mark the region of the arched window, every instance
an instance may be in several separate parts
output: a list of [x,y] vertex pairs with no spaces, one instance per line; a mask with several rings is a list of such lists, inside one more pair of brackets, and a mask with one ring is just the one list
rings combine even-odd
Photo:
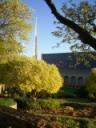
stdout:
[[71,86],[75,86],[76,84],[76,78],[77,77],[73,76],[71,78]]
[[64,85],[67,86],[69,85],[69,78],[70,77],[66,76],[64,78]]
[[79,86],[84,84],[83,79],[83,77],[78,77],[78,84]]

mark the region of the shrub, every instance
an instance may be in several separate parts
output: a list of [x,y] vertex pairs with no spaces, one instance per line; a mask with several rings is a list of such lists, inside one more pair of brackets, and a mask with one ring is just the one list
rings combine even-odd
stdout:
[[96,122],[90,119],[83,118],[85,119],[81,119],[79,120],[80,124],[80,128],[96,128]]
[[24,109],[28,108],[27,107],[27,100],[23,98],[18,98],[14,100],[17,102],[17,108]]
[[61,104],[60,101],[59,101],[55,99],[50,99],[52,98],[49,99],[45,100],[47,99],[41,100],[43,99],[39,100],[39,105],[40,103],[41,108],[46,109],[55,109],[59,108]]
[[88,91],[86,90],[86,86],[82,86],[78,89],[77,93],[78,97],[83,98],[88,98]]
[[30,110],[31,109],[35,109],[33,110],[37,109],[40,109],[41,107],[37,99],[35,102],[33,99],[25,98],[18,98],[14,100],[17,102],[17,108]]
[[52,95],[52,97],[59,98],[76,98],[77,96],[77,89],[74,89],[65,87],[65,88],[60,89],[57,93]]
[[86,89],[90,97],[96,100],[96,68],[92,68],[88,77],[86,81]]
[[16,98],[17,106],[18,108],[27,109],[27,110],[31,109],[35,110],[36,109],[42,109],[40,108],[45,109],[55,109],[59,108],[61,104],[60,101],[53,99],[37,99],[35,102],[33,99],[23,98],[18,98],[17,100]]

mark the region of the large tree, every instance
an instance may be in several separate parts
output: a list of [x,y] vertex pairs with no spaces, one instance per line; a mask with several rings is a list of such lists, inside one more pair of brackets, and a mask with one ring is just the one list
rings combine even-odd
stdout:
[[27,5],[23,3],[19,0],[0,0],[0,58],[4,55],[8,56],[9,54],[9,56],[17,53],[21,51],[22,49],[22,45],[20,44],[22,39],[25,40],[27,39],[28,33],[31,28],[31,24],[27,21],[31,18],[31,11]]
[[0,64],[0,83],[4,84],[10,87],[16,87],[23,91],[23,92],[28,93],[26,92],[31,92],[32,90],[37,92],[44,91],[48,92],[49,93],[56,93],[63,84],[63,80],[59,72],[59,71],[55,65],[50,65],[45,62],[40,60],[36,60],[35,58],[31,58],[22,56],[18,56],[13,60],[10,61],[5,64]]
[[[68,31],[67,32],[68,41],[69,40],[74,40],[74,39],[77,40],[77,39],[81,41],[82,42],[81,45],[78,45],[78,43],[75,44],[76,47],[76,44],[78,48],[81,49],[81,48],[84,49],[90,50],[91,48],[95,50],[96,50],[96,40],[95,36],[96,32],[96,3],[92,4],[87,1],[84,1],[77,4],[79,5],[72,3],[71,4],[71,5],[66,6],[66,4],[65,3],[62,7],[62,12],[64,12],[60,14],[59,12],[52,1],[50,0],[44,0],[47,4],[55,17],[56,17],[59,22],[59,24],[61,23],[62,25],[59,25],[58,30],[58,31],[54,33],[55,35],[59,37],[59,36],[64,37],[64,40],[62,41],[65,41],[66,36],[64,36],[64,32]],[[75,37],[74,35],[75,32]],[[73,35],[73,39],[72,38]]]

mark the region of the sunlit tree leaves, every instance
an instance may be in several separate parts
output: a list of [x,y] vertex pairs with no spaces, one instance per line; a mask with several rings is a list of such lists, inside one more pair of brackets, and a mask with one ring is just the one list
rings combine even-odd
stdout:
[[26,93],[29,92],[33,91],[31,90],[36,90],[36,92],[45,91],[47,91],[49,93],[54,93],[58,91],[63,84],[63,80],[59,72],[59,71],[55,65],[50,65],[45,62],[41,60],[36,60],[35,58],[31,58],[19,56],[19,57],[14,59],[5,64],[1,64],[0,67],[0,74],[3,74],[1,75],[0,76],[0,82],[6,85],[8,86],[6,87],[17,87],[21,90]]

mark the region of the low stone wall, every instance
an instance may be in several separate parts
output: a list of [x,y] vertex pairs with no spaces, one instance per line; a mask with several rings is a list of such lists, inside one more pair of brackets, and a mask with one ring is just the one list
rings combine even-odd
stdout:
[[17,103],[14,104],[9,106],[10,107],[16,109],[17,109]]
[[0,96],[5,89],[5,85],[4,84],[0,84]]
[[30,114],[29,114],[26,112],[19,110],[15,110],[15,109],[3,106],[0,106],[0,128],[10,128],[8,127],[13,128],[37,128],[37,122],[42,119],[41,118],[39,115],[38,117],[34,115]]

